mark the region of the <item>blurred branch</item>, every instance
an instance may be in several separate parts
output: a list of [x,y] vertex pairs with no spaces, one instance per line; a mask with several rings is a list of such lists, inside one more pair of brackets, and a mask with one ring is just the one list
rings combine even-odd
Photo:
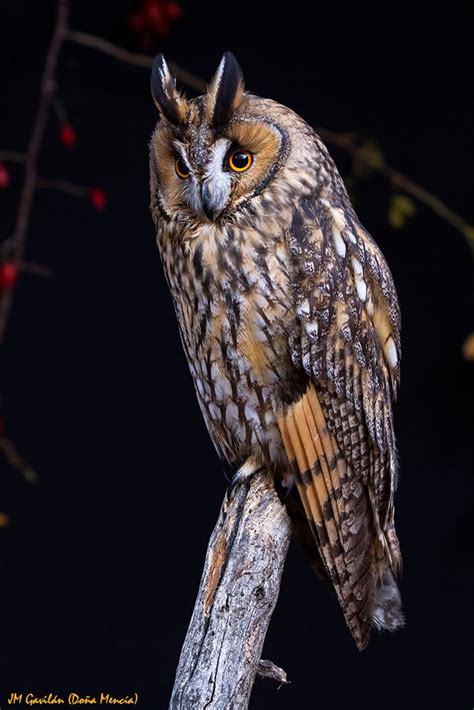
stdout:
[[57,117],[59,122],[64,124],[69,122],[68,116],[64,102],[57,96],[55,96],[52,102],[52,106]]
[[51,189],[61,191],[72,196],[83,197],[89,192],[89,188],[84,186],[78,185],[62,179],[49,179],[39,178],[37,182],[37,187],[43,189]]
[[[146,68],[151,68],[153,63],[154,58],[148,55],[133,52],[113,44],[109,41],[97,36],[86,33],[73,30],[69,30],[67,34],[67,39],[75,43],[91,48],[96,49],[125,63]],[[207,86],[205,82],[191,73],[172,62],[169,62],[169,68],[180,81],[188,86],[198,92],[205,92]]]
[[[18,265],[23,258],[33,201],[37,186],[37,162],[43,139],[48,116],[56,87],[55,76],[60,51],[66,35],[69,10],[69,0],[59,0],[55,27],[48,50],[41,82],[40,97],[34,121],[31,135],[26,155],[24,180],[18,208],[14,232],[12,238],[12,262]],[[4,339],[5,332],[14,297],[15,284],[3,293],[0,303],[0,342]]]
[[385,176],[391,183],[430,208],[442,219],[463,234],[474,251],[474,227],[457,214],[435,195],[419,185],[405,175],[388,165],[382,157],[378,156],[374,164],[371,155],[366,152],[364,148],[357,145],[350,134],[339,133],[320,127],[315,129],[319,135],[325,142],[336,146],[349,154],[357,160]]
[[[37,179],[37,162],[51,105],[55,108],[59,118],[66,118],[61,102],[55,96],[56,83],[55,76],[60,50],[65,40],[100,51],[127,64],[148,68],[152,67],[153,59],[150,55],[133,52],[116,45],[101,37],[69,29],[68,22],[70,0],[59,0],[55,27],[49,47],[41,82],[40,98],[27,151],[23,153],[16,151],[0,151],[0,162],[25,163],[24,178],[13,235],[8,239],[8,249],[14,264],[19,265],[23,258],[34,196],[37,188],[56,189],[74,196],[84,196],[89,189],[61,180]],[[361,164],[384,175],[393,185],[430,208],[442,219],[463,234],[474,252],[474,227],[456,213],[435,195],[386,163],[380,154],[374,161],[374,155],[358,144],[350,133],[338,133],[321,127],[316,130],[324,141],[335,146],[349,154]],[[182,83],[199,92],[206,91],[206,83],[198,77],[170,61],[170,69]],[[0,304],[0,343],[4,338],[5,332],[14,297],[15,285],[2,293]],[[92,202],[97,209],[102,209],[105,198],[100,194],[100,206],[93,197]]]
[[37,276],[49,278],[53,276],[53,272],[50,268],[36,262],[22,261],[19,265],[22,272]]
[[[390,166],[382,159],[375,164],[365,150],[355,143],[350,135],[319,127],[315,130],[325,142],[334,145],[348,153],[360,162],[384,175],[391,183],[430,208],[442,219],[462,233],[474,251],[474,227],[467,222],[444,203],[438,197],[416,183],[408,177]],[[78,44],[96,49],[126,63],[151,69],[153,58],[147,55],[132,52],[116,45],[102,38],[86,33],[70,30],[67,35],[67,39]],[[206,91],[206,82],[173,62],[169,62],[170,69],[180,81],[196,91],[201,92]]]
[[20,473],[28,483],[35,484],[38,482],[38,477],[36,473],[20,454],[17,450],[12,442],[6,436],[2,435],[0,437],[0,451],[1,449],[12,468]]
[[5,163],[10,162],[19,163],[21,164],[26,162],[26,154],[20,152],[14,151],[4,150],[6,151],[0,151],[0,161]]

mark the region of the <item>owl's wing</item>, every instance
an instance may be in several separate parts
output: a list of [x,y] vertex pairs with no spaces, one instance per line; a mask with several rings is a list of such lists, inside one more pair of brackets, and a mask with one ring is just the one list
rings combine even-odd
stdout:
[[293,268],[297,326],[289,336],[293,365],[304,370],[309,377],[309,385],[305,394],[284,413],[279,422],[285,448],[297,482],[298,490],[328,575],[334,586],[351,632],[360,648],[367,644],[372,623],[385,628],[395,628],[402,623],[398,590],[392,575],[399,568],[400,554],[393,521],[393,497],[396,473],[396,456],[393,426],[392,405],[399,377],[400,345],[400,317],[396,292],[389,269],[378,247],[360,224],[347,198],[334,205],[324,198],[305,197],[295,210],[287,237]]

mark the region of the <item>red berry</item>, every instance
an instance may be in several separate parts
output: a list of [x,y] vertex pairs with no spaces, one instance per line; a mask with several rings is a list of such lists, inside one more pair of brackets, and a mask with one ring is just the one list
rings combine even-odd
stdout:
[[65,146],[70,149],[74,149],[76,146],[76,133],[74,127],[70,124],[61,124],[59,131],[59,139],[61,143]]
[[19,272],[18,267],[15,263],[11,262],[5,262],[0,264],[0,290],[4,290],[3,291],[11,289],[17,281]]
[[161,6],[156,4],[149,4],[145,9],[145,14],[150,24],[155,25],[161,21],[163,16],[163,10]]
[[4,188],[8,186],[10,182],[10,174],[6,166],[2,163],[0,163],[0,188]]
[[143,15],[138,13],[134,13],[136,14],[131,15],[128,22],[130,29],[136,32],[141,32],[145,25],[145,19]]
[[92,188],[88,194],[88,198],[93,207],[97,210],[101,211],[105,209],[107,202],[107,198],[105,192],[100,188]]
[[170,1],[165,4],[165,11],[167,16],[172,20],[177,20],[182,16],[183,12],[181,7],[177,2]]

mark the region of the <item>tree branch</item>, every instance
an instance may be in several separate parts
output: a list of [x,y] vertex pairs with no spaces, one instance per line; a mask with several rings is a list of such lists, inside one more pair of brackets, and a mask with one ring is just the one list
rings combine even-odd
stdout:
[[38,481],[38,477],[36,473],[32,468],[25,460],[14,446],[13,442],[4,435],[0,435],[0,450],[2,450],[7,460],[13,469],[18,471],[28,483],[36,484]]
[[57,190],[76,197],[84,197],[88,192],[90,188],[60,179],[54,179],[38,178],[37,183],[37,187],[43,189],[48,189]]
[[291,524],[287,513],[276,492],[270,475],[262,468],[248,483],[238,484],[229,500],[224,500],[218,521],[210,539],[200,586],[191,621],[182,650],[169,710],[187,710],[192,707],[216,710],[223,708],[242,709],[247,708],[256,673],[275,679],[281,684],[286,682],[286,673],[268,661],[261,661],[260,657],[266,633],[277,599],[291,532]]
[[10,162],[22,164],[26,163],[26,154],[16,151],[6,150],[2,150],[0,153],[0,162]]
[[[41,83],[40,98],[26,155],[25,175],[17,213],[15,228],[11,242],[11,258],[14,263],[19,264],[23,259],[30,217],[37,184],[37,162],[43,139],[50,108],[55,89],[55,76],[60,50],[66,34],[69,9],[69,0],[59,0],[55,27],[49,47]],[[14,297],[15,285],[3,292],[0,302],[0,342],[3,341],[8,320]]]
[[[152,67],[154,58],[148,55],[133,52],[113,44],[109,41],[97,36],[86,33],[73,30],[69,30],[67,34],[67,39],[72,42],[91,48],[98,50],[125,63],[137,66],[148,68]],[[207,86],[205,82],[173,62],[169,62],[168,64],[171,71],[180,81],[199,93],[205,92]]]
[[[355,144],[347,134],[336,132],[320,127],[315,130],[325,142],[334,145],[348,153],[364,164],[383,174],[391,183],[430,208],[442,219],[462,233],[474,250],[474,227],[467,222],[444,203],[438,197],[416,183],[412,180],[383,161],[374,165],[363,149]],[[81,32],[70,30],[67,37],[70,41],[99,50],[125,63],[148,68],[153,65],[153,57],[124,49],[100,37]],[[170,69],[179,81],[200,93],[205,92],[207,85],[203,80],[173,62],[169,62]]]
[[357,160],[385,176],[392,184],[427,206],[446,222],[462,233],[474,250],[474,227],[457,214],[436,196],[416,183],[408,177],[390,166],[378,155],[376,164],[363,148],[355,144],[350,135],[343,133],[337,133],[325,128],[319,127],[315,129],[318,134],[325,142],[336,146],[350,155]]

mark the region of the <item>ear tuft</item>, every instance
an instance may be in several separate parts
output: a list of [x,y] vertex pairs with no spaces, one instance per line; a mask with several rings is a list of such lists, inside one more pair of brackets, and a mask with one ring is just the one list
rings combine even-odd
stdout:
[[244,93],[244,80],[241,68],[234,55],[230,52],[226,52],[223,56],[216,73],[209,87],[206,112],[209,123],[216,127],[220,126],[228,122],[234,112],[239,106],[242,100]]
[[153,64],[151,76],[151,92],[155,103],[160,113],[168,119],[172,124],[176,125],[185,120],[186,116],[187,108],[185,99],[181,96],[175,85],[175,78],[171,76],[169,69],[163,54],[158,54],[155,59]]

